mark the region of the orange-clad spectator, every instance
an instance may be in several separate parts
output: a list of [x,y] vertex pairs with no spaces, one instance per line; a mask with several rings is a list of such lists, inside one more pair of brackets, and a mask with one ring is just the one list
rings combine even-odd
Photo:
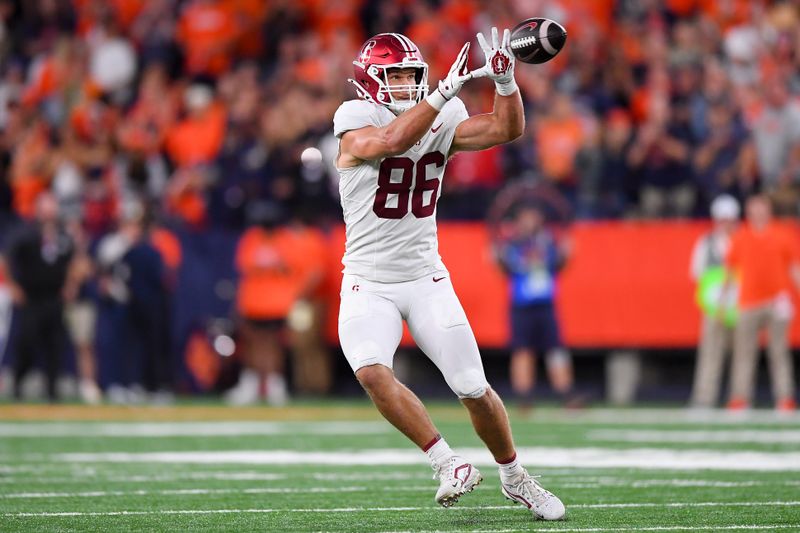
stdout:
[[241,31],[236,51],[237,55],[246,58],[256,58],[260,56],[264,49],[263,26],[269,13],[271,2],[266,2],[262,0],[228,0],[237,15],[239,27]]
[[145,6],[147,0],[72,0],[78,18],[77,25],[78,34],[85,36],[95,29],[101,20],[111,15],[123,30],[127,30],[134,22]]
[[190,74],[199,74],[220,75],[229,68],[233,50],[240,34],[240,30],[235,12],[228,3],[221,0],[193,0],[185,7],[178,22],[176,38],[183,48],[185,55],[185,70]]
[[336,33],[342,28],[360,28],[359,11],[361,0],[327,0],[318,4],[315,8],[312,17],[315,34],[320,38],[322,46],[327,49],[331,43]]
[[28,83],[23,92],[21,101],[23,105],[33,107],[62,90],[71,78],[70,68],[73,63],[74,52],[72,43],[67,39],[59,39],[52,53],[39,60],[32,65]]
[[149,156],[158,152],[161,148],[169,128],[175,120],[177,106],[167,79],[163,66],[154,64],[146,68],[140,83],[137,101],[126,116],[124,123],[120,125],[117,134],[118,140],[123,147],[130,151],[142,153]]
[[224,108],[219,104],[213,101],[213,94],[210,88],[200,85],[191,85],[184,94],[184,102],[188,115],[185,119],[172,126],[167,132],[166,141],[166,150],[168,155],[177,166],[187,167],[197,165],[211,163],[217,156],[221,148],[225,133],[226,114]]
[[730,0],[723,2],[716,0],[699,0],[700,7],[706,16],[715,21],[720,29],[723,33],[730,28],[747,22],[752,19],[754,13],[758,10],[763,9],[764,4],[764,0]]
[[180,242],[174,233],[163,227],[155,226],[150,230],[150,244],[159,252],[166,267],[173,272],[178,270],[182,261],[182,250]]
[[222,105],[213,101],[213,95],[210,88],[199,85],[192,85],[185,91],[184,99],[188,114],[186,118],[169,128],[166,135],[165,145],[167,154],[178,168],[168,187],[167,196],[167,206],[182,219],[195,226],[202,224],[206,217],[206,203],[204,197],[207,181],[203,166],[212,163],[220,152],[225,134],[226,113]]
[[22,138],[21,142],[17,145],[13,155],[10,176],[10,183],[13,195],[13,206],[16,213],[23,218],[30,219],[34,216],[37,197],[47,188],[52,177],[52,157],[47,127],[43,123],[39,122],[31,126]]
[[616,2],[612,0],[595,0],[588,2],[584,0],[559,0],[559,4],[566,10],[566,18],[560,13],[551,14],[550,18],[560,19],[564,21],[568,32],[573,39],[582,39],[586,31],[598,30],[607,35],[612,25],[612,17]]
[[767,351],[776,409],[783,411],[794,411],[796,407],[794,375],[792,357],[788,344],[788,330],[794,311],[790,294],[792,287],[800,288],[800,254],[795,237],[786,229],[773,222],[770,201],[766,196],[757,195],[750,198],[746,203],[747,224],[734,233],[726,259],[729,278],[737,277],[739,286],[738,302],[740,311],[735,333],[729,409],[749,409],[756,381],[756,367],[760,332],[766,328],[769,339]]
[[237,310],[242,320],[241,329],[244,345],[244,368],[237,386],[229,392],[227,398],[231,403],[242,404],[258,401],[262,378],[266,380],[267,401],[273,405],[287,402],[288,395],[284,372],[284,357],[281,334],[291,310],[299,300],[309,298],[316,290],[322,279],[314,253],[309,257],[309,242],[302,233],[280,225],[286,219],[283,210],[277,203],[265,202],[252,207],[251,216],[259,224],[245,232],[238,245],[235,263],[240,276],[237,300]]
[[570,97],[565,94],[557,93],[547,113],[536,123],[535,140],[541,171],[548,179],[554,182],[568,184],[574,181],[575,163],[575,156],[583,145],[586,139],[585,124],[573,107]]
[[295,247],[298,255],[305,258],[305,265],[307,269],[306,288],[304,296],[295,302],[288,317],[289,340],[292,350],[292,380],[295,390],[299,393],[324,394],[330,391],[333,378],[332,362],[324,341],[326,298],[330,291],[329,269],[339,270],[331,266],[332,258],[338,265],[338,258],[330,253],[323,234],[319,230],[306,226],[297,224],[290,227],[296,241]]

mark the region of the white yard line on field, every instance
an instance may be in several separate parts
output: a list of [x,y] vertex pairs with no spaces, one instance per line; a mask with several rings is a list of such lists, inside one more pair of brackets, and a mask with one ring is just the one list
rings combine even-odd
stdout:
[[[527,447],[518,449],[518,454],[528,467],[621,468],[686,470],[706,469],[740,471],[800,471],[800,452],[734,451],[691,449],[638,448],[632,449]],[[427,458],[416,450],[405,448],[401,449],[378,449],[354,451],[319,451],[265,450],[161,452],[123,453],[62,453],[49,456],[51,461],[62,463],[110,462],[115,463],[225,464],[318,465],[402,465],[427,464]],[[464,448],[459,451],[478,465],[496,466],[494,459],[486,448]]]
[[0,422],[0,434],[4,437],[33,437],[42,438],[65,437],[142,437],[225,436],[266,435],[349,435],[380,434],[394,431],[387,422],[342,422],[338,421],[322,422],[222,422],[141,422],[121,423],[50,422],[32,423]]
[[391,492],[417,492],[432,491],[437,488],[434,484],[426,486],[375,487],[361,486],[314,487],[306,488],[281,487],[233,488],[218,489],[208,488],[145,490],[128,490],[65,492],[25,492],[0,494],[0,499],[29,499],[52,498],[109,497],[116,496],[120,497],[137,496],[176,496],[222,494],[299,494],[353,492],[372,492],[376,491]]
[[660,430],[618,430],[605,429],[588,431],[586,435],[589,440],[617,442],[656,443],[746,443],[773,444],[795,444],[800,443],[800,430]]
[[614,480],[579,482],[555,483],[560,488],[568,488],[599,489],[607,487],[621,487],[638,488],[661,487],[702,487],[725,488],[738,488],[762,486],[792,486],[796,484],[789,481],[776,481],[772,482],[756,481],[721,481],[681,479],[665,479],[641,480],[620,479]]
[[[501,506],[463,506],[446,509],[432,506],[420,507],[358,507],[336,508],[286,508],[214,509],[190,509],[139,511],[73,511],[51,512],[8,512],[1,515],[7,517],[85,517],[141,515],[197,515],[250,513],[255,514],[286,513],[349,513],[372,512],[409,512],[428,511],[449,512],[453,510],[460,511],[491,510],[507,510],[513,508],[509,505]],[[800,506],[800,501],[744,501],[742,502],[654,502],[635,503],[577,504],[569,505],[567,509],[611,509],[644,508],[683,508],[706,507],[777,507]]]
[[[492,529],[470,530],[476,533],[514,533],[523,532],[527,533],[532,532],[540,533],[557,531],[561,533],[594,533],[608,531],[616,532],[623,531],[711,531],[734,530],[781,530],[786,529],[795,530],[800,527],[800,524],[788,524],[784,525],[740,525],[718,526],[654,526],[632,527],[594,528],[570,528],[564,529],[551,527],[545,528],[503,529]],[[415,530],[413,531],[399,531],[381,532],[384,533],[446,533],[445,531],[437,530]]]
[[706,409],[702,410],[684,409],[659,409],[637,408],[631,409],[594,408],[584,410],[568,411],[561,409],[547,409],[535,410],[526,417],[518,417],[519,421],[527,419],[538,422],[554,422],[560,424],[585,424],[642,425],[692,424],[713,425],[735,425],[750,426],[754,424],[773,425],[786,425],[797,426],[800,422],[800,413],[783,413],[768,409],[758,409],[740,412],[730,412],[723,409]]

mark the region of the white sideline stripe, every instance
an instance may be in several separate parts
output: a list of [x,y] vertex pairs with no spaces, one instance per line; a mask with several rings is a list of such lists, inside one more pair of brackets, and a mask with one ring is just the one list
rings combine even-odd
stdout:
[[[41,482],[46,483],[57,483],[84,482],[88,479],[98,481],[129,483],[169,482],[183,479],[196,480],[253,481],[268,481],[285,480],[289,478],[289,474],[257,473],[259,472],[179,473],[167,475],[131,475],[127,476],[117,475],[101,475],[94,471],[87,472],[72,472],[70,477],[61,476],[55,477],[47,475]],[[301,475],[292,474],[294,478],[308,478],[321,481],[376,481],[399,480],[426,480],[431,479],[431,475],[416,473],[399,473],[371,474],[328,474],[320,473]],[[4,476],[0,477],[0,483],[16,483],[22,481],[31,481],[30,475]],[[44,470],[36,470],[41,474]]]
[[[603,467],[684,470],[706,469],[740,471],[800,471],[800,452],[733,451],[684,449],[638,448],[632,449],[526,447],[516,450],[526,466],[549,467]],[[332,465],[402,465],[427,464],[427,458],[415,449],[364,449],[358,452],[332,451],[328,452],[280,450],[261,450],[119,453],[66,453],[49,455],[51,461],[72,463],[87,462],[138,463],[244,464],[295,465],[299,464]],[[477,465],[494,467],[497,463],[486,448],[464,448],[459,451]]]
[[390,492],[416,492],[431,491],[437,487],[435,485],[423,486],[387,487],[379,488],[363,486],[329,487],[296,488],[286,487],[274,487],[211,489],[207,488],[148,490],[114,491],[55,492],[28,492],[0,494],[0,499],[30,499],[53,498],[94,497],[129,496],[180,495],[239,494],[298,494],[377,491]]
[[385,422],[265,422],[223,422],[210,423],[204,422],[103,423],[0,423],[0,436],[5,437],[37,437],[41,438],[62,437],[87,437],[91,436],[114,437],[155,437],[275,435],[297,434],[320,435],[383,434],[394,430]]
[[[792,524],[788,525],[740,525],[718,526],[667,526],[623,527],[603,528],[574,528],[564,529],[544,528],[532,529],[528,528],[522,529],[493,529],[471,530],[481,533],[501,533],[534,532],[540,533],[557,531],[564,533],[590,533],[608,531],[707,531],[734,530],[770,530],[791,529],[800,528],[800,524]],[[415,531],[405,531],[383,532],[386,533],[446,533],[443,531],[437,530]]]
[[[97,516],[154,515],[228,514],[245,513],[261,514],[278,513],[344,513],[367,512],[427,511],[434,510],[442,512],[474,510],[506,510],[514,508],[508,505],[500,506],[463,506],[446,509],[432,506],[422,507],[360,507],[338,508],[299,508],[279,509],[275,508],[176,510],[132,511],[99,511],[93,512],[77,511],[55,512],[17,512],[3,513],[4,517],[58,517]],[[580,504],[568,505],[567,509],[578,509],[661,508],[712,507],[769,507],[796,506],[800,505],[800,501],[775,501],[759,502],[747,501],[745,502],[680,502],[664,503],[656,502],[605,504]]]
[[786,425],[797,426],[800,422],[800,413],[782,413],[769,409],[757,409],[741,412],[730,412],[724,409],[659,409],[594,408],[581,411],[566,411],[562,409],[540,409],[525,417],[519,417],[518,420],[550,421],[562,424],[574,424],[599,423],[615,425],[648,425],[653,426],[673,424],[734,425],[750,426],[754,424],[773,425]]
[[704,443],[708,442],[721,443],[734,443],[793,444],[800,443],[800,430],[716,430],[710,431],[688,430],[592,430],[587,432],[588,440],[603,441],[648,443],[653,442],[684,443]]
[[738,488],[762,486],[773,486],[777,485],[786,486],[794,486],[795,483],[786,481],[778,482],[746,481],[739,482],[731,481],[683,480],[672,479],[674,480],[635,480],[637,481],[625,480],[588,482],[560,483],[556,486],[560,488],[573,488],[600,489],[606,487],[623,487],[638,488],[661,487],[702,487],[725,488]]
[[[181,495],[238,494],[292,494],[378,491],[385,492],[422,492],[431,491],[437,487],[432,484],[421,486],[395,486],[387,487],[351,486],[299,488],[287,487],[227,488],[222,489],[206,488],[146,490],[124,490],[65,492],[36,492],[0,493],[0,499],[25,499],[122,496]],[[560,483],[551,481],[551,485],[560,488],[573,488],[602,489],[609,486],[624,486],[634,488],[661,487],[667,486],[676,487],[706,487],[727,488],[765,486],[794,486],[799,483],[790,481],[773,483],[757,481],[735,482],[699,480],[639,480],[635,481],[620,479],[618,480],[603,480],[581,483]]]

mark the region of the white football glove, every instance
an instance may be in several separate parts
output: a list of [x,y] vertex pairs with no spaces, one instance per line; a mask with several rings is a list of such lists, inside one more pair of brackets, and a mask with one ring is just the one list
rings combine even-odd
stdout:
[[440,111],[446,102],[454,97],[466,82],[473,78],[473,73],[469,72],[468,64],[470,43],[468,42],[463,46],[445,78],[438,83],[438,89],[430,95],[426,99],[431,106]]
[[477,39],[486,57],[486,65],[472,72],[473,77],[487,77],[495,81],[497,93],[504,96],[511,95],[518,89],[514,78],[515,57],[510,49],[510,30],[505,28],[501,44],[496,27],[491,27],[492,43],[490,47],[482,33],[477,33]]

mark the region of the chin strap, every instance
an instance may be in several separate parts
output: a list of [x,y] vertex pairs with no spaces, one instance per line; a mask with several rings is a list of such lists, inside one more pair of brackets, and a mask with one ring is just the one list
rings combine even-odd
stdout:
[[348,78],[347,81],[352,84],[355,88],[357,92],[358,97],[366,100],[370,102],[378,104],[372,96],[354,79]]
[[348,78],[347,81],[351,83],[355,88],[357,92],[357,96],[360,98],[370,102],[384,107],[390,111],[397,116],[406,110],[397,106],[392,104],[388,104],[377,102],[356,80]]

